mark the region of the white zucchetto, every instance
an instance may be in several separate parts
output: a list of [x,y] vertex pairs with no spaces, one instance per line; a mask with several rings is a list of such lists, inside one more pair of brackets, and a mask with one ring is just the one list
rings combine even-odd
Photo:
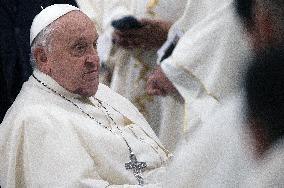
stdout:
[[74,6],[67,4],[55,4],[45,8],[38,14],[37,14],[33,20],[30,30],[30,45],[31,45],[36,36],[45,28],[50,24],[62,16],[68,13],[69,12],[76,10],[80,10],[80,9]]

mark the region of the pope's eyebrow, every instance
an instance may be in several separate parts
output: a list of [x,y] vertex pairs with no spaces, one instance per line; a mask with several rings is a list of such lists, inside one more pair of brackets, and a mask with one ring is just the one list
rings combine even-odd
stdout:
[[84,37],[83,37],[76,39],[76,40],[71,42],[70,44],[70,48],[75,49],[73,48],[77,48],[75,47],[79,45],[84,45],[84,47],[87,43],[87,41],[88,40],[84,39]]
[[83,37],[81,37],[77,39],[72,43],[75,44],[82,43],[83,42],[87,42],[87,40]]

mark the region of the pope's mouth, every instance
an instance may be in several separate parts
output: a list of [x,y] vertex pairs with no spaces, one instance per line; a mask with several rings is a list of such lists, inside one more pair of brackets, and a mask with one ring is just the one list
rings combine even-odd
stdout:
[[93,73],[98,71],[95,69],[91,70],[89,70],[85,72],[84,73],[84,74],[88,74]]
[[83,74],[83,79],[90,81],[91,81],[95,80],[99,78],[99,75],[97,70],[91,70],[93,71],[89,71]]

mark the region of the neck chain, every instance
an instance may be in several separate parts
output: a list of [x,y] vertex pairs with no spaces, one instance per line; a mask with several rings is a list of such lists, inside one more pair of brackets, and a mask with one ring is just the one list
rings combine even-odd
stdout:
[[[105,113],[107,119],[110,119],[113,124],[117,126],[115,127],[119,130],[120,134],[127,146],[130,154],[129,156],[130,160],[128,163],[125,163],[125,168],[128,170],[132,170],[133,173],[138,182],[139,185],[143,186],[144,184],[144,180],[142,176],[142,172],[144,172],[147,166],[146,162],[140,162],[138,161],[136,156],[132,150],[132,149],[127,141],[123,135],[123,133],[121,129],[119,128],[114,120],[110,115],[108,111],[104,105],[103,107],[102,101],[96,98],[93,99],[95,99],[99,102],[100,106],[105,110],[102,110],[104,114]],[[111,132],[115,134],[112,130],[111,127],[109,128],[89,114],[89,113],[86,112],[79,106],[71,100],[66,97],[50,87],[45,83],[40,80],[33,74],[32,73],[33,78],[38,82],[51,91],[70,103],[77,108],[84,114],[97,123],[107,129]],[[119,113],[121,113],[115,109],[112,107],[112,108]],[[107,106],[109,106],[111,107],[110,105]]]

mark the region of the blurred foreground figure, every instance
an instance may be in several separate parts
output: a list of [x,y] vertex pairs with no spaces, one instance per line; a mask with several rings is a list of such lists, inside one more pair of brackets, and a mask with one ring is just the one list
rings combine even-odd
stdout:
[[[165,127],[161,135],[162,141],[167,140],[167,135],[171,134],[172,130],[175,134],[174,143],[177,144],[179,140],[190,138],[197,131],[202,127],[207,117],[212,115],[216,107],[223,104],[226,99],[239,93],[243,90],[242,80],[249,65],[247,61],[250,55],[250,48],[247,37],[244,31],[243,27],[235,14],[233,0],[227,1],[222,0],[214,1],[205,0],[201,1],[196,0],[188,3],[185,13],[177,23],[182,28],[187,30],[179,39],[171,55],[166,59],[161,58],[161,63],[150,77],[148,81],[148,93],[155,95],[181,95],[185,102],[185,114],[179,118],[183,118],[183,124],[178,124],[173,128],[169,127]],[[169,34],[169,38],[173,40],[172,32],[175,28],[175,24]]]
[[[184,98],[186,111],[185,119],[185,123],[183,127],[183,137],[178,144],[174,159],[169,168],[163,186],[184,188],[191,187],[238,187],[249,171],[252,155],[250,152],[250,145],[246,144],[249,136],[244,128],[246,117],[242,111],[244,103],[243,99],[244,93],[243,79],[249,66],[250,48],[249,41],[242,25],[234,11],[234,2],[221,0],[219,1],[208,1],[192,1],[192,6],[196,6],[197,17],[192,19],[186,33],[178,41],[171,55],[162,61],[160,66],[148,82],[148,91],[159,94],[164,92],[170,94],[175,91],[165,83],[165,76],[179,93]],[[155,73],[163,76],[155,77]],[[189,11],[187,15],[191,15]]]
[[246,78],[247,100],[248,124],[252,132],[254,147],[254,152],[256,160],[256,166],[255,168],[248,177],[246,182],[246,186],[251,187],[284,187],[284,162],[283,164],[284,156],[284,48],[275,47],[267,49],[257,56],[253,65],[250,69]]
[[24,85],[19,95],[7,113],[0,127],[0,183],[3,188],[12,187],[132,187],[139,187],[143,185],[151,187],[158,187],[169,153],[161,144],[145,119],[131,103],[123,97],[98,82],[99,68],[99,60],[96,47],[98,35],[92,21],[77,8],[66,4],[55,4],[44,9],[35,17],[31,28],[30,39],[33,61],[35,69],[32,75]]
[[[283,95],[283,52],[282,39],[279,34],[283,32],[282,22],[283,14],[277,11],[272,11],[278,6],[268,6],[272,1],[266,1],[266,5],[256,1],[263,6],[255,6],[251,4],[252,9],[260,14],[248,14],[245,11],[245,15],[258,15],[257,19],[252,17],[252,20],[246,19],[245,22],[250,24],[247,28],[251,37],[256,58],[254,62],[244,61],[248,65],[254,64],[250,67],[246,81],[244,74],[240,78],[243,82],[242,89],[235,93],[236,97],[231,97],[214,107],[214,111],[210,113],[210,117],[205,118],[200,127],[190,135],[185,143],[178,151],[174,160],[169,169],[164,187],[272,187],[283,187]],[[270,9],[261,10],[261,7],[270,7]],[[269,27],[273,31],[277,30],[277,32],[268,32]],[[273,15],[282,15],[282,17],[273,17]],[[250,144],[252,140],[254,144]]]
[[248,124],[252,134],[252,142],[254,147],[255,163],[254,168],[244,183],[244,187],[284,187],[284,167],[283,163],[284,157],[283,139],[284,107],[284,55],[284,18],[284,2],[280,0],[273,0],[269,1],[265,0],[236,0],[236,4],[237,10],[249,33],[255,50],[255,59],[253,65],[250,69],[246,78],[246,88],[248,120]]
[[268,48],[270,47],[283,48],[284,42],[284,22],[283,18],[284,14],[284,10],[283,8],[284,2],[281,0],[235,0],[236,8],[238,14],[246,27],[247,31],[250,36],[252,42],[256,53],[264,52]]

